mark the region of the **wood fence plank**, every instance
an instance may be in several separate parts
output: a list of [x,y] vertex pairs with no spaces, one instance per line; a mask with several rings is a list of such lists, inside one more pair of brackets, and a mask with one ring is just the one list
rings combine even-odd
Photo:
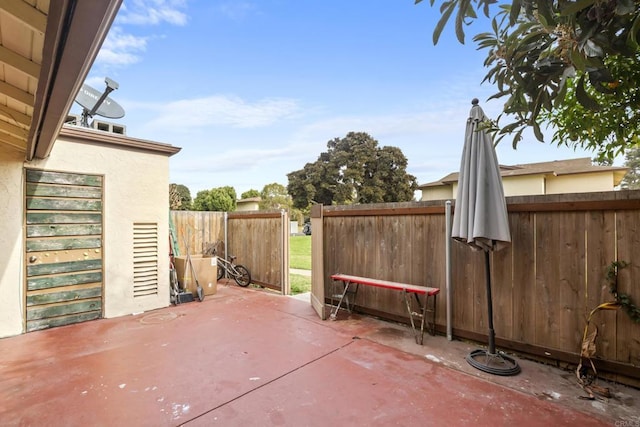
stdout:
[[[514,322],[513,313],[513,301],[514,295],[512,275],[513,275],[512,261],[513,257],[513,248],[511,244],[508,247],[491,253],[492,285],[492,298],[494,329],[497,337],[511,340],[513,337],[513,326]],[[499,328],[494,327],[496,324],[495,319],[500,319]]]
[[562,223],[562,213],[536,213],[536,266],[537,270],[536,283],[536,293],[534,301],[536,309],[536,334],[534,344],[556,349],[560,349],[560,313],[563,303],[560,299],[561,276],[560,267],[561,262],[569,262],[562,256],[564,249],[560,240]]
[[[606,278],[606,269],[615,259],[616,255],[615,242],[615,211],[592,211],[587,215],[587,250],[586,254],[587,276],[585,294],[586,292],[586,305],[582,314],[582,325],[584,326],[591,310],[595,309],[599,304],[613,300],[613,296],[609,292],[609,288]],[[597,356],[605,359],[614,360],[616,356],[616,313],[608,310],[600,310],[592,319],[593,325],[598,327],[598,336],[596,344]]]
[[[637,211],[616,212],[617,224],[618,259],[630,263],[627,267],[620,270],[618,277],[618,292],[629,295],[636,306],[640,306],[640,263],[636,259],[640,245],[640,216]],[[616,361],[633,364],[635,367],[640,366],[640,324],[634,323],[628,315],[621,310],[617,310],[616,317],[616,337],[619,344],[616,348],[617,352]]]
[[452,270],[453,294],[453,319],[457,328],[473,331],[478,331],[475,322],[474,313],[475,309],[474,292],[474,283],[477,279],[475,272],[477,261],[473,259],[471,248],[454,240],[451,247],[452,253],[452,265],[455,266]]
[[586,267],[586,255],[585,236],[586,224],[585,219],[588,212],[567,212],[559,214],[559,244],[556,261],[560,273],[559,279],[559,304],[555,304],[558,311],[550,312],[551,316],[559,316],[559,349],[572,349],[577,352],[580,347],[584,323],[583,316],[586,309],[585,275]]
[[529,343],[534,343],[536,339],[536,326],[539,322],[537,318],[536,301],[538,294],[536,276],[535,237],[535,214],[528,212],[510,214],[510,226],[512,238],[513,288],[513,322],[511,336],[514,341]]

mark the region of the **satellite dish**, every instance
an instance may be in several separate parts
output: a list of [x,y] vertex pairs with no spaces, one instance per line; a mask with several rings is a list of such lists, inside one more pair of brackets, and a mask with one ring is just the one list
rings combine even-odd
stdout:
[[107,77],[105,80],[106,86],[105,90],[102,94],[101,92],[84,83],[74,101],[83,107],[82,118],[81,122],[82,126],[88,127],[88,119],[96,114],[104,117],[117,119],[125,115],[124,109],[115,101],[108,97],[108,94],[119,87],[118,83]]

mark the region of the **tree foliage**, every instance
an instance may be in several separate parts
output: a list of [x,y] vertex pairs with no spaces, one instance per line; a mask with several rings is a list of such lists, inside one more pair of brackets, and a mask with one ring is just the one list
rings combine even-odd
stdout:
[[640,189],[640,145],[636,145],[636,146],[627,150],[625,156],[625,161],[624,166],[630,169],[625,176],[621,183],[621,188],[631,190]]
[[292,201],[284,185],[276,183],[272,183],[264,186],[262,191],[260,194],[261,200],[260,205],[260,209],[270,210],[271,209],[290,209],[292,206]]
[[379,147],[378,142],[365,132],[350,132],[343,139],[335,138],[327,143],[328,150],[320,154],[316,162],[306,164],[303,169],[289,173],[287,191],[292,196],[294,208],[307,209],[312,202],[325,205],[363,203],[398,202],[412,200],[417,186],[416,178],[406,172],[407,160],[400,149],[396,147]]
[[236,196],[236,192],[234,188],[229,186],[210,189],[212,190],[203,190],[198,192],[193,202],[192,208],[197,211],[221,211],[226,212],[235,211],[237,205]]
[[[547,119],[556,130],[552,139],[554,143],[591,148],[598,152],[599,158],[612,157],[622,152],[630,144],[629,137],[638,135],[639,127],[637,112],[639,105],[637,76],[627,76],[626,71],[633,70],[636,74],[640,68],[639,44],[640,34],[640,2],[632,0],[514,0],[500,6],[491,21],[491,31],[475,35],[474,40],[487,54],[484,64],[489,70],[483,81],[493,84],[498,91],[489,98],[505,98],[503,113],[495,121],[492,130],[498,134],[498,141],[506,135],[513,135],[513,146],[517,146],[525,128],[532,127],[537,140],[545,140],[540,124]],[[498,0],[447,0],[440,2],[441,18],[434,30],[433,40],[436,44],[446,24],[455,13],[455,32],[459,42],[464,43],[464,26],[477,18],[477,11],[481,11],[487,17],[491,17],[491,6],[496,4]],[[500,119],[506,116],[514,120],[510,123],[501,126]],[[582,114],[585,120],[571,120],[571,114]],[[632,113],[634,117],[630,121],[622,120],[623,115]],[[618,130],[619,126],[627,126],[624,131]],[[573,108],[579,109],[580,113],[573,113]],[[432,7],[436,0],[430,0]]]
[[170,210],[187,210],[191,209],[191,197],[190,190],[185,185],[172,183],[169,187],[170,201]]
[[241,199],[246,199],[260,197],[260,193],[259,191],[254,189],[251,189],[246,191],[241,194]]
[[575,80],[568,82],[568,88],[564,104],[559,105],[552,111],[542,111],[541,117],[549,122],[555,129],[552,141],[558,145],[566,145],[574,148],[579,147],[597,152],[599,161],[607,160],[612,161],[615,156],[622,154],[638,140],[638,133],[640,129],[640,88],[637,84],[640,80],[640,62],[637,57],[633,59],[622,57],[609,57],[606,63],[611,63],[609,67],[617,77],[617,81],[610,85],[612,89],[610,93],[605,94],[590,87],[586,90],[589,97],[597,101],[600,106],[597,110],[591,110],[583,106],[578,99],[579,94]]

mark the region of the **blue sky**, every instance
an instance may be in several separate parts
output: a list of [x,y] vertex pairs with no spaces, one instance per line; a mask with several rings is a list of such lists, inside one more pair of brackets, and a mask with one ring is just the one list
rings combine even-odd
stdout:
[[[419,184],[434,181],[459,168],[465,121],[471,106],[471,99],[477,97],[487,116],[496,117],[504,100],[486,102],[495,89],[487,83],[480,85],[486,71],[482,64],[486,53],[476,50],[471,36],[489,26],[484,18],[467,29],[467,44],[459,45],[449,25],[436,47],[432,42],[432,31],[440,15],[427,1],[415,6],[413,0],[297,0],[125,0],[86,82],[102,92],[105,76],[117,81],[120,87],[110,95],[127,111],[122,120],[104,119],[125,125],[129,136],[183,147],[170,161],[170,181],[188,186],[194,198],[198,191],[228,185],[240,193],[275,182],[287,186],[287,174],[315,161],[331,139],[344,137],[349,131],[367,132],[383,146],[398,146],[408,159],[408,172],[416,176]],[[593,157],[593,153],[539,143],[530,134],[514,151],[508,137],[496,148],[500,164],[514,164],[582,157]],[[81,112],[77,103],[71,112]]]

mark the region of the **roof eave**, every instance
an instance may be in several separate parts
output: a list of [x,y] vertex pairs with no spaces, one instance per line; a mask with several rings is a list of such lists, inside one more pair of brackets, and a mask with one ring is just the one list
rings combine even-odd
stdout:
[[27,161],[36,158],[45,158],[49,155],[75,97],[87,75],[107,34],[121,4],[122,0],[94,0],[90,1],[68,0],[51,1],[46,32],[42,66],[34,106],[34,111],[27,143]]
[[104,145],[116,146],[122,148],[139,150],[171,156],[179,152],[182,148],[171,145],[147,140],[140,139],[93,129],[75,126],[63,126],[60,132],[59,136],[67,140],[84,143],[94,143]]

